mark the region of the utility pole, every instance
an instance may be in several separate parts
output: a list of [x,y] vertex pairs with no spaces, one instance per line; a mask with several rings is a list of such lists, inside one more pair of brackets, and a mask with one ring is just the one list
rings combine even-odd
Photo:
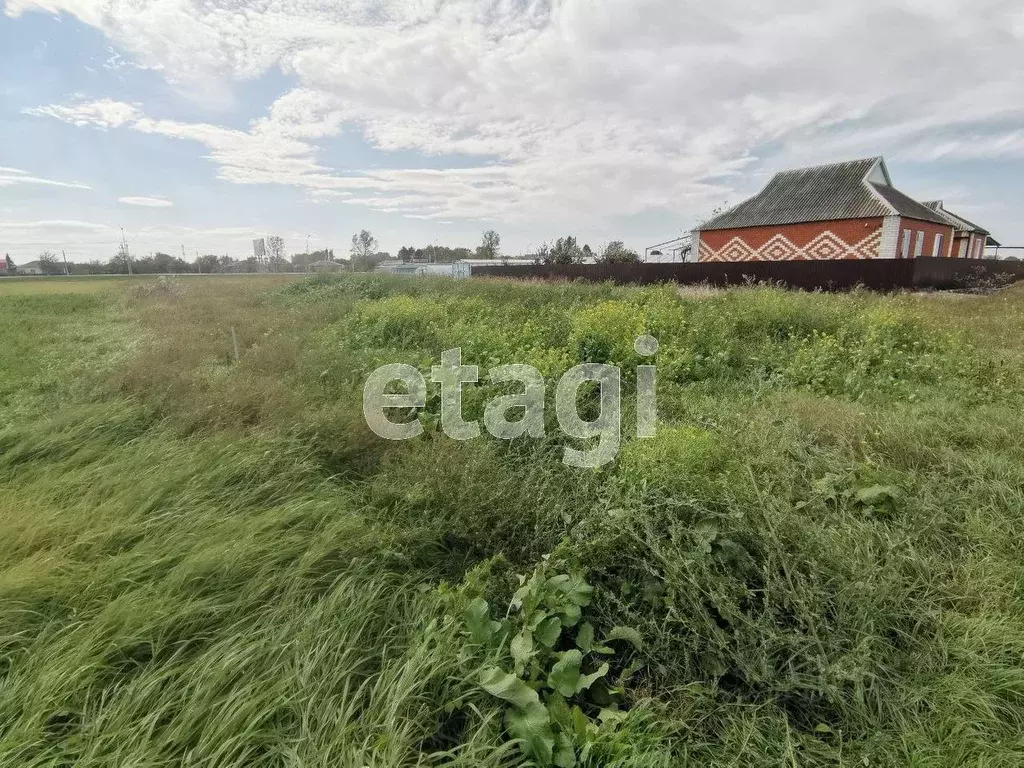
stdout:
[[65,251],[62,248],[62,254],[64,263],[65,271],[65,276],[70,276],[70,273]]

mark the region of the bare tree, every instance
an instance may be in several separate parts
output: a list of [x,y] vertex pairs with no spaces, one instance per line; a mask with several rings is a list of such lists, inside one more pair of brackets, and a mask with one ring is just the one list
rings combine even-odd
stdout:
[[286,260],[286,251],[284,239],[279,236],[273,235],[266,238],[266,245],[267,261],[272,270],[278,270]]
[[353,271],[369,271],[379,263],[378,250],[378,242],[369,231],[364,229],[357,235],[353,235],[351,243],[351,262]]
[[713,206],[710,212],[703,216],[698,218],[695,228],[699,228],[715,218],[716,218],[730,209],[729,202],[725,201],[718,205]]
[[55,254],[48,250],[41,253],[38,258],[40,268],[44,275],[57,275],[64,274],[64,268],[59,262]]

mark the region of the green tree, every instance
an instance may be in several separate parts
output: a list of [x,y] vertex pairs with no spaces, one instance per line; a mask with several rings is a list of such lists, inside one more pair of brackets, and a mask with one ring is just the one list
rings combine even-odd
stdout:
[[473,255],[469,248],[452,248],[447,246],[435,245],[430,245],[419,251],[426,260],[431,263],[452,263],[458,260],[469,258]]
[[291,262],[293,266],[301,270],[307,270],[313,264],[324,262],[333,262],[335,259],[333,249],[323,249],[306,253],[296,253],[291,255]]
[[476,248],[476,257],[480,259],[496,259],[500,257],[500,236],[494,229],[484,231],[481,245]]
[[157,252],[151,256],[137,261],[137,266],[133,265],[135,271],[142,273],[154,273],[158,274],[181,273],[191,271],[191,266],[179,257],[164,253]]
[[548,253],[546,263],[561,265],[577,263],[582,259],[583,252],[577,243],[576,236],[567,236],[558,239]]
[[197,267],[200,272],[206,274],[213,273],[218,271],[218,256],[211,254],[205,254],[197,258]]
[[599,263],[640,263],[639,255],[634,251],[626,247],[622,241],[612,241],[604,247],[598,259]]

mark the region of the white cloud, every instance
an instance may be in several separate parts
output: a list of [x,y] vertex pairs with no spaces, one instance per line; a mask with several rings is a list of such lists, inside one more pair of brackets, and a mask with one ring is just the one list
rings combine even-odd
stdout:
[[3,244],[3,251],[8,252],[17,261],[33,260],[43,250],[59,251],[66,248],[70,260],[81,248],[91,253],[105,244],[110,244],[109,253],[114,254],[113,244],[117,236],[113,228],[101,223],[71,219],[54,219],[24,220],[2,219],[0,223],[0,240]]
[[35,221],[0,221],[0,232],[10,232],[30,230],[37,231],[74,231],[101,232],[111,229],[107,225],[77,220],[37,220]]
[[87,190],[91,187],[79,182],[71,182],[48,179],[35,176],[26,171],[7,167],[0,167],[0,188],[18,185],[37,185]]
[[80,127],[90,125],[105,128],[118,127],[136,119],[140,113],[137,106],[108,99],[96,100],[98,101],[84,102],[73,105],[51,105],[24,109],[23,113],[32,115],[53,117]]
[[165,198],[160,197],[138,196],[127,196],[118,198],[118,202],[129,205],[144,207],[173,207],[173,202]]
[[[800,0],[721,0],[710,8],[669,0],[363,0],[283,0],[273,3],[173,0],[7,0],[9,16],[34,8],[71,13],[102,30],[141,66],[158,68],[178,88],[207,102],[226,97],[233,82],[252,79],[277,68],[300,83],[246,129],[162,119],[137,105],[108,100],[36,107],[29,113],[102,128],[125,128],[199,143],[227,182],[301,187],[312,200],[336,199],[437,221],[470,218],[533,221],[596,220],[663,209],[688,216],[747,191],[764,168],[881,153],[920,161],[1024,156],[1018,127],[1024,119],[1024,29],[1018,3],[1009,0],[868,0],[858,3]],[[408,169],[341,171],[322,165],[317,151],[345,129],[356,129],[377,149],[469,158],[440,171]]]
[[963,159],[980,159],[1013,158],[1024,159],[1024,130],[1009,131],[985,135],[969,134],[937,139],[908,147],[902,155],[907,158],[922,161],[934,161],[948,158]]
[[[36,258],[42,250],[65,251],[69,260],[86,261],[91,259],[108,260],[115,254],[122,235],[121,225],[115,223],[70,219],[0,219],[0,244],[18,263]],[[251,251],[252,239],[266,234],[248,226],[212,227],[205,228],[176,225],[134,228],[126,227],[124,231],[132,253],[142,255],[157,251],[176,252],[182,243],[186,245],[188,258],[194,258],[196,248],[203,253],[231,253],[237,256]],[[290,245],[298,249],[299,237],[294,236]]]

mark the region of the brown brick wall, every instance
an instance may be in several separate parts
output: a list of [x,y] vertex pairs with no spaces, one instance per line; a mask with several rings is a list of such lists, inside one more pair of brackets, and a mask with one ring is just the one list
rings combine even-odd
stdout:
[[982,242],[981,253],[982,257],[984,254],[984,243],[987,238],[973,233],[959,232],[957,235],[951,256],[955,258],[979,258],[978,253],[978,241]]
[[877,258],[878,254],[883,218],[840,220],[766,227],[755,227],[701,232],[699,261],[753,261],[855,259]]
[[939,257],[950,257],[954,232],[952,226],[905,218],[900,218],[900,231],[897,248],[898,257],[902,257],[903,230],[911,230],[910,255],[912,259],[915,255],[915,246],[918,231],[925,232],[924,247],[921,255],[928,257],[933,256],[935,235],[940,234],[944,237]]
[[890,258],[902,256],[903,229],[911,230],[910,257],[914,258],[918,231],[925,233],[922,256],[933,256],[935,236],[940,233],[943,238],[940,256],[949,257],[952,251],[954,230],[951,226],[904,218],[900,219],[896,254],[880,254],[883,218],[841,220],[766,227],[757,227],[701,232],[698,261],[761,261]]

